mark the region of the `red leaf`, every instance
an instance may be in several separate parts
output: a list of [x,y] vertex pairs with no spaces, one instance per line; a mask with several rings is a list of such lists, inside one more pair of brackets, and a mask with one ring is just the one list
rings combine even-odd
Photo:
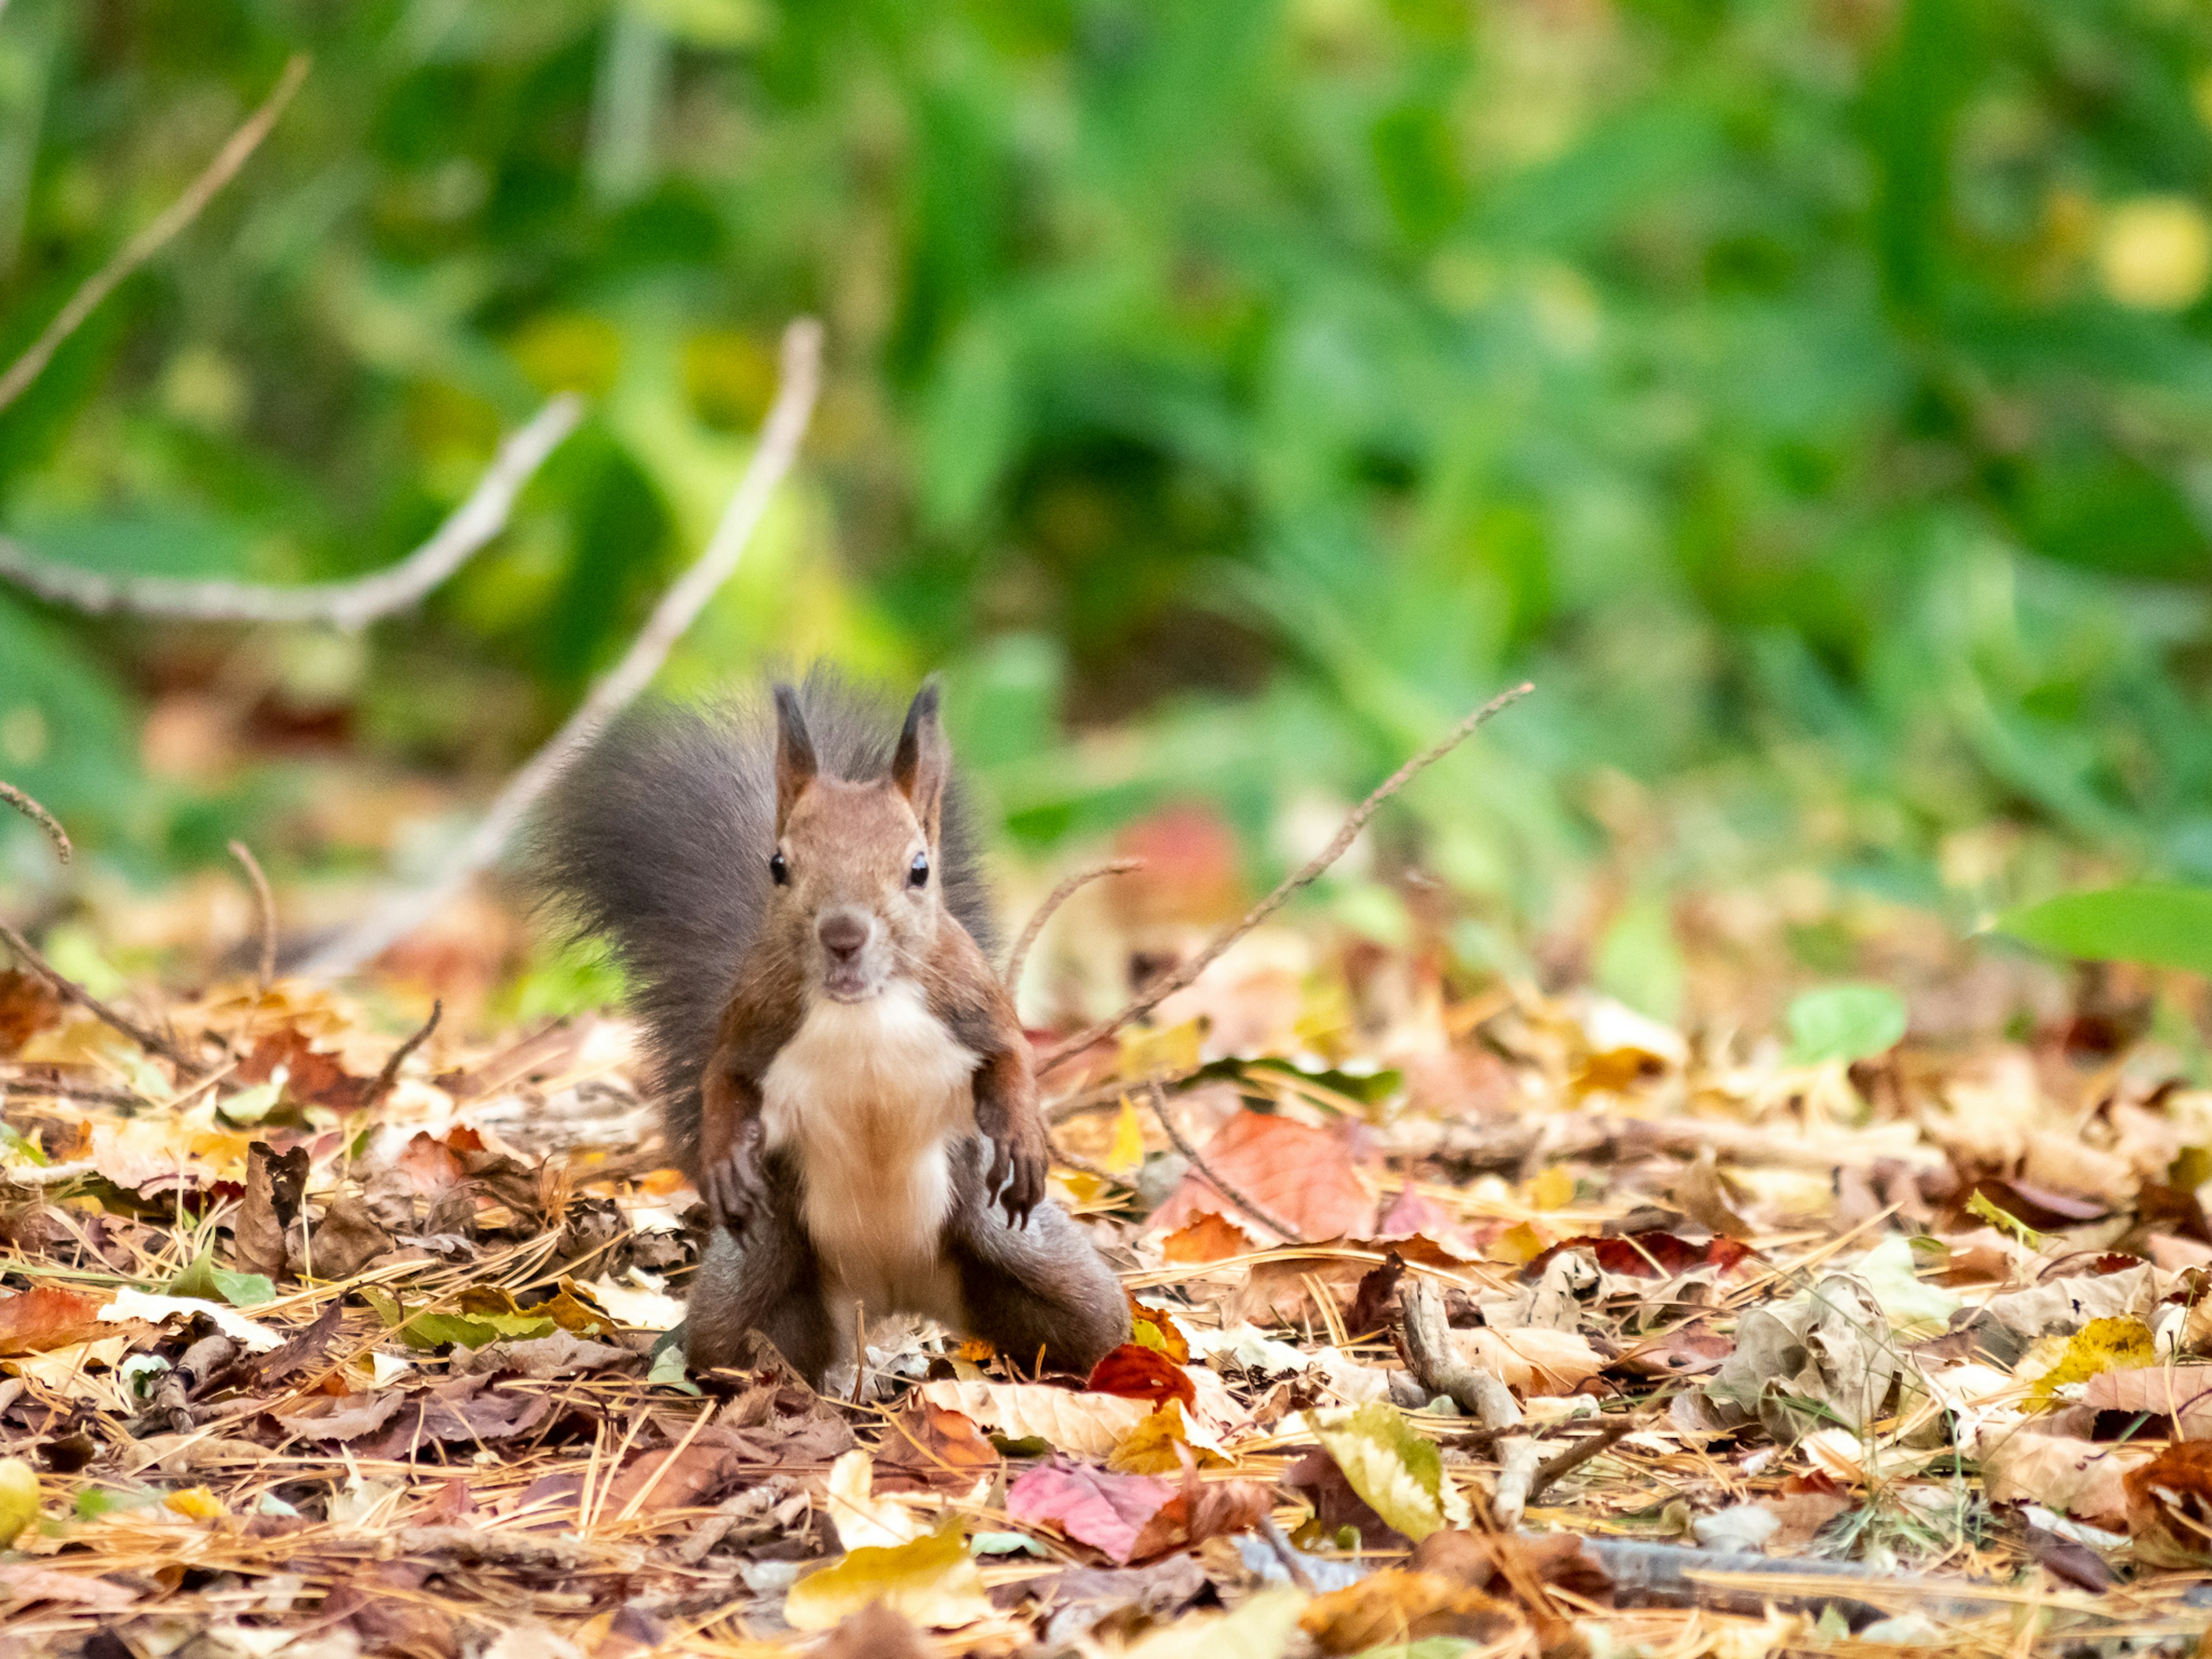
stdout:
[[1101,1551],[1119,1565],[1127,1564],[1147,1522],[1176,1494],[1164,1483],[1147,1476],[1111,1474],[1060,1457],[1027,1471],[1007,1492],[1006,1510],[1018,1521],[1055,1525],[1066,1537]]
[[1753,1254],[1746,1244],[1723,1237],[1696,1243],[1667,1231],[1651,1231],[1621,1236],[1582,1235],[1559,1242],[1528,1261],[1521,1270],[1524,1279],[1538,1279],[1549,1262],[1563,1251],[1587,1251],[1602,1271],[1616,1276],[1652,1278],[1672,1277],[1703,1266],[1717,1266],[1724,1272]]
[[366,1100],[369,1080],[347,1074],[335,1055],[313,1049],[307,1036],[295,1029],[288,1028],[262,1037],[233,1076],[242,1085],[267,1082],[279,1066],[287,1069],[286,1093],[296,1100],[316,1103],[343,1111],[358,1109]]
[[[1331,1134],[1287,1117],[1244,1110],[1222,1127],[1205,1149],[1206,1162],[1253,1200],[1312,1241],[1360,1235],[1374,1214],[1373,1203],[1341,1144]],[[1173,1231],[1206,1210],[1225,1214],[1256,1234],[1264,1226],[1194,1170],[1151,1220],[1153,1227]]]
[[1195,1403],[1195,1384],[1185,1370],[1158,1352],[1131,1342],[1119,1346],[1099,1360],[1085,1382],[1086,1390],[1149,1401],[1158,1404],[1174,1398],[1188,1408]]

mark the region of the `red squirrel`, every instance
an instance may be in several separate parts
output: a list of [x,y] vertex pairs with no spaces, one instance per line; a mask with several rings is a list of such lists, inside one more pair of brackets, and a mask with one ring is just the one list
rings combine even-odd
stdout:
[[562,777],[536,825],[533,862],[541,889],[582,932],[605,936],[625,973],[675,1158],[700,1188],[713,1224],[686,1310],[686,1355],[695,1368],[739,1363],[756,1330],[812,1382],[852,1353],[856,1318],[915,1312],[991,1342],[1015,1364],[1084,1372],[1131,1334],[1126,1296],[1077,1224],[1044,1196],[1049,1149],[1026,1041],[1010,994],[990,967],[991,901],[978,865],[932,679],[915,696],[893,741],[875,701],[817,667],[799,686],[776,684],[771,704],[648,709],[613,726]]

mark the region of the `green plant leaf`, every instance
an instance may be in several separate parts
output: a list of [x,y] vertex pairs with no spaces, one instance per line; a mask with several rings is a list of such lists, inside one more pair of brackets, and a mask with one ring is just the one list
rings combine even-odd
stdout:
[[1336,1462],[1353,1490],[1393,1528],[1416,1541],[1448,1525],[1467,1525],[1469,1514],[1466,1502],[1445,1476],[1437,1447],[1407,1425],[1401,1412],[1376,1401],[1316,1425],[1316,1437]]
[[1803,993],[1793,1000],[1786,1014],[1791,1041],[1790,1058],[1794,1064],[1810,1065],[1835,1060],[1854,1061],[1873,1057],[1893,1047],[1905,1036],[1908,1018],[1904,1000],[1886,986],[1845,984],[1820,988]]
[[246,1273],[220,1267],[215,1262],[211,1250],[204,1250],[164,1288],[166,1295],[208,1301],[222,1301],[240,1309],[263,1305],[276,1298],[273,1283],[266,1275]]
[[2139,884],[2069,894],[2005,913],[1996,924],[2001,932],[2057,954],[2092,960],[2121,961],[2212,975],[2212,889],[2175,884]]

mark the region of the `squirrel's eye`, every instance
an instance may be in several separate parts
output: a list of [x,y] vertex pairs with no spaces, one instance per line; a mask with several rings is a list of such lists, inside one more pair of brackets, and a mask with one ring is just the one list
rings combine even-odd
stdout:
[[769,860],[769,868],[773,882],[779,886],[787,885],[789,881],[789,867],[784,856],[780,850],[772,854]]
[[930,864],[927,853],[916,853],[909,869],[907,884],[912,888],[920,888],[927,884],[930,872]]

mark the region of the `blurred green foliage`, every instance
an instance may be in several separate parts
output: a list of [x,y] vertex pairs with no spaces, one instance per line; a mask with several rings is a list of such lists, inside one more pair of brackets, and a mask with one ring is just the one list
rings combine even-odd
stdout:
[[[1206,793],[1256,830],[1303,799],[1348,799],[1512,675],[1543,691],[1410,796],[1444,877],[1522,913],[1626,827],[1624,781],[1710,780],[1711,808],[1643,846],[1632,921],[1668,885],[1796,829],[1885,891],[1940,894],[1947,836],[2015,819],[2151,876],[2212,878],[2212,726],[2204,719],[2212,483],[2210,15],[2179,0],[362,0],[346,6],[12,0],[0,27],[0,349],[21,349],[77,282],[185,182],[299,49],[316,70],[271,140],[199,224],[106,307],[0,425],[0,510],[27,543],[88,565],[303,580],[397,559],[465,494],[495,439],[557,386],[587,392],[595,415],[534,484],[508,537],[412,617],[344,641],[90,623],[0,594],[0,764],[110,857],[150,870],[218,857],[225,834],[249,826],[278,860],[346,855],[305,828],[332,755],[490,777],[545,733],[702,540],[772,391],[775,331],[801,309],[830,325],[834,372],[800,484],[667,678],[677,690],[817,649],[899,678],[949,664],[959,735],[1017,836],[1043,848],[1172,794]],[[210,702],[253,743],[195,765],[190,710]],[[144,747],[138,718],[165,702],[181,710]]]

